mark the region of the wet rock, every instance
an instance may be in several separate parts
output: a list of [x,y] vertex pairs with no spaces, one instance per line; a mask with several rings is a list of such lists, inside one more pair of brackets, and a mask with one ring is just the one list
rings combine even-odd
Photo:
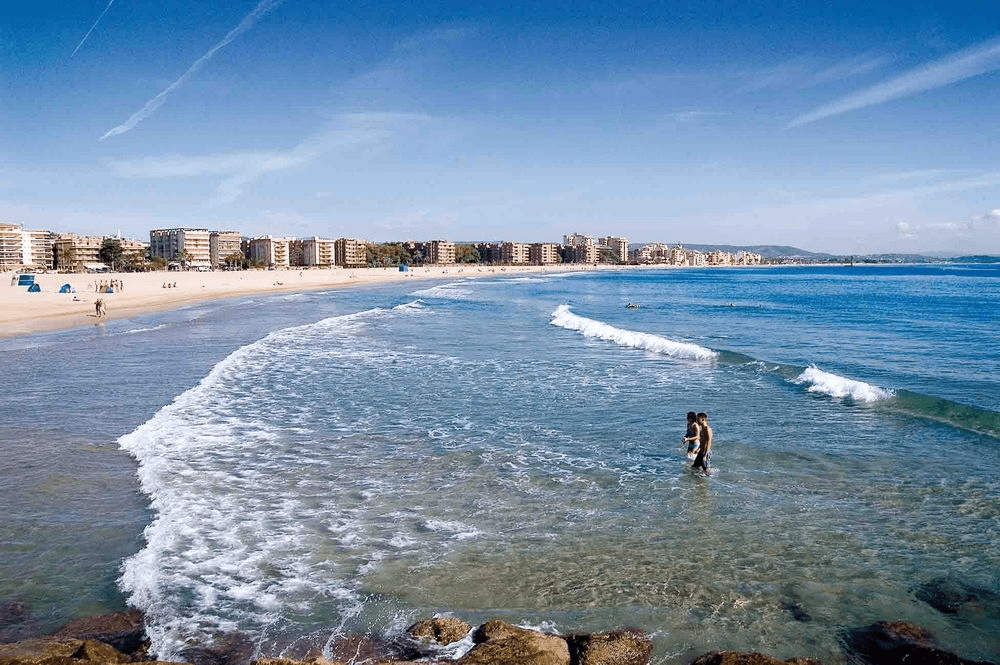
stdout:
[[254,649],[249,637],[240,633],[231,633],[215,637],[212,647],[202,647],[198,646],[185,648],[180,654],[184,661],[193,665],[244,665],[250,662]]
[[987,665],[979,661],[966,660],[951,652],[939,648],[932,634],[920,626],[906,622],[894,622],[880,621],[865,627],[844,631],[841,636],[841,640],[847,662],[853,665],[880,665],[886,663],[905,663],[909,665]]
[[130,657],[118,651],[111,646],[95,640],[83,640],[68,638],[47,637],[27,640],[12,644],[0,645],[0,665],[119,665],[131,662]]
[[576,635],[570,635],[565,638],[569,648],[572,664],[577,665],[647,665],[652,651],[652,642],[643,632],[636,629],[621,629],[607,633]]
[[125,612],[94,616],[70,621],[54,635],[58,638],[72,638],[84,640],[96,640],[109,645],[121,653],[144,658],[149,645],[145,632],[144,619],[141,611],[133,609]]
[[564,638],[514,626],[503,621],[495,620],[482,625],[474,632],[473,639],[477,645],[458,661],[459,665],[570,665],[570,657],[568,645]]
[[783,660],[770,656],[754,652],[711,652],[697,658],[691,665],[820,665],[820,661],[806,658],[794,658]]
[[407,633],[413,637],[419,639],[431,640],[441,645],[447,645],[464,639],[470,632],[472,628],[469,624],[459,619],[450,617],[438,617],[430,620],[419,621],[408,628]]

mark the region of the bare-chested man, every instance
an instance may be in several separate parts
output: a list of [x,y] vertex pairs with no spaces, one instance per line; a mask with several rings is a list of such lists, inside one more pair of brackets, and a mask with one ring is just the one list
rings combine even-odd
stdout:
[[699,427],[699,448],[698,453],[692,466],[693,469],[701,468],[704,473],[710,473],[710,464],[713,433],[712,429],[708,423],[708,417],[706,413],[702,412],[697,414],[697,423]]

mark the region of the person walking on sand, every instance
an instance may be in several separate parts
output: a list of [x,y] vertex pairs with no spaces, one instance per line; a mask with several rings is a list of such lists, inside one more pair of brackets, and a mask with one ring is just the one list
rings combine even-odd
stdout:
[[700,427],[697,421],[697,414],[690,410],[687,414],[687,427],[683,442],[688,444],[687,453],[689,459],[694,459],[695,455],[698,451],[699,447]]
[[706,413],[702,412],[697,414],[697,423],[699,427],[699,450],[691,469],[696,469],[701,468],[706,475],[710,473],[711,450],[712,446],[713,434],[712,429],[708,423],[708,417]]

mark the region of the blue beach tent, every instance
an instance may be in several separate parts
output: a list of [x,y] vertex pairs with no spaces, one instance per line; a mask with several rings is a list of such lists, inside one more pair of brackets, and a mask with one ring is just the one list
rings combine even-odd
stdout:
[[400,264],[397,269],[401,272],[405,272],[409,270],[409,266],[406,264]]
[[32,283],[27,290],[29,292],[34,292],[32,293],[41,292],[40,284],[36,283]]
[[34,283],[35,274],[19,274],[17,284],[19,286],[30,286]]
[[75,289],[68,283],[64,283],[59,290],[59,293],[76,293]]

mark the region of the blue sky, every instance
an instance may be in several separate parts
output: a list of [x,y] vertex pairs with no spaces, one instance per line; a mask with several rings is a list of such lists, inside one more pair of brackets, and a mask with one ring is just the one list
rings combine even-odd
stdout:
[[624,235],[634,242],[721,244],[784,244],[831,253],[911,252],[1000,253],[1000,2],[989,1],[827,2],[802,1],[568,2],[333,2],[317,0],[0,0],[0,220],[58,231],[145,238],[151,228],[188,226],[238,230],[249,235],[359,237],[374,240],[499,240],[560,242],[563,234]]

